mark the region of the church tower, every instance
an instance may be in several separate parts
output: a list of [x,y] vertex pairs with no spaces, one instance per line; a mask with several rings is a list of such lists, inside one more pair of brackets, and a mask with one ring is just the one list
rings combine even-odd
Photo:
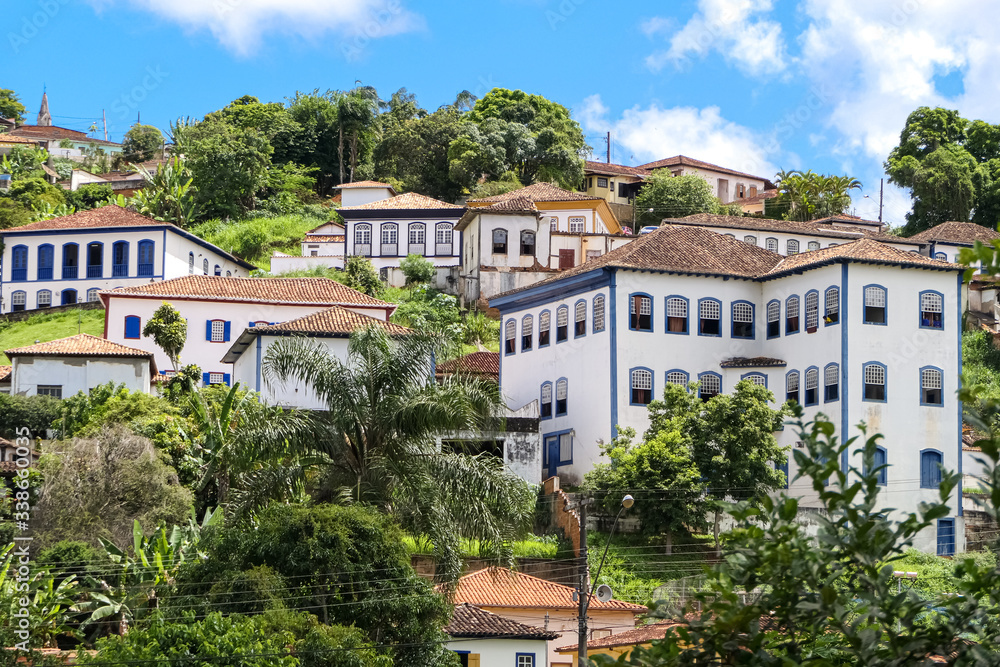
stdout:
[[52,118],[50,114],[47,96],[47,92],[43,92],[43,96],[40,109],[38,114],[36,126],[52,126]]

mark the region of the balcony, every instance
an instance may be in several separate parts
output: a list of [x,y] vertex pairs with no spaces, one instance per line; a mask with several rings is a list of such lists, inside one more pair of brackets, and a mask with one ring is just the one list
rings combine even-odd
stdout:
[[154,265],[151,263],[139,263],[137,271],[137,277],[152,277],[154,274]]
[[381,243],[381,256],[397,256],[397,243]]
[[435,246],[435,254],[438,256],[449,256],[453,255],[453,249],[451,243],[437,243]]
[[12,281],[27,281],[27,268],[13,268],[12,271]]
[[355,252],[354,254],[358,256],[371,257],[371,244],[355,244],[354,248]]
[[113,264],[112,277],[128,277],[128,264]]
[[87,278],[103,278],[103,265],[87,265]]
[[62,280],[77,279],[78,277],[78,267],[74,265],[75,266],[64,266],[62,270]]
[[37,280],[51,280],[53,277],[53,269],[50,267],[46,268],[39,268],[38,273]]

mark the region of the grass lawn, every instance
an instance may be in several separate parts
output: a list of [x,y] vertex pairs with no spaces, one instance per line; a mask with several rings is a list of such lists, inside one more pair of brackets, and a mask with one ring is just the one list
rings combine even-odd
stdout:
[[324,221],[313,217],[298,215],[286,215],[272,218],[261,218],[236,221],[210,220],[194,226],[190,231],[205,240],[254,264],[264,271],[270,271],[270,260],[273,250],[292,255],[301,255],[301,241],[307,232],[321,225]]
[[37,341],[46,342],[82,333],[86,333],[98,336],[103,335],[104,319],[104,309],[83,310],[55,313],[44,313],[32,316],[27,320],[19,322],[0,322],[0,364],[9,365],[9,361],[2,351],[8,349],[31,345]]
[[[530,535],[528,539],[516,541],[513,546],[515,558],[554,558],[557,554],[558,544],[554,536],[540,537]],[[420,554],[433,555],[433,545],[426,539],[418,539],[408,535],[404,539],[404,544],[410,554]],[[461,539],[462,555],[467,558],[475,558],[479,556],[478,542],[472,540]]]

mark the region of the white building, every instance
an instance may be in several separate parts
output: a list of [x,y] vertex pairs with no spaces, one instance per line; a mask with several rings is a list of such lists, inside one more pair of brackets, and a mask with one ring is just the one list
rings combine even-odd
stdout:
[[462,667],[547,667],[547,642],[560,637],[559,633],[548,631],[495,614],[463,602],[455,607],[451,620],[444,630],[451,640],[445,645],[450,650],[457,653]]
[[192,274],[227,276],[247,276],[254,266],[171,224],[154,220],[114,205],[103,207],[0,231],[3,250],[0,278],[0,312],[13,312],[97,300],[99,291],[120,287],[141,285]]
[[[701,228],[665,226],[611,253],[531,287],[496,297],[489,303],[502,314],[501,388],[514,406],[538,397],[542,422],[544,464],[548,472],[578,481],[600,458],[599,443],[614,438],[617,425],[632,426],[641,434],[648,426],[647,403],[662,394],[665,383],[699,382],[702,397],[728,391],[745,378],[770,388],[779,403],[793,397],[803,405],[808,419],[821,412],[833,419],[840,434],[855,435],[854,425],[862,421],[886,437],[881,455],[887,462],[885,503],[908,511],[937,497],[938,463],[951,470],[961,470],[961,405],[956,396],[961,368],[962,268],[866,239],[786,257]],[[962,547],[960,508],[936,532],[945,553]],[[797,437],[788,427],[778,435],[780,444],[793,445]],[[920,549],[935,550],[935,535],[925,535]],[[800,480],[793,488],[806,496],[811,491]]]
[[925,254],[936,259],[957,263],[960,250],[964,248],[972,248],[977,241],[987,245],[1000,237],[996,229],[992,229],[972,223],[964,222],[944,222],[913,236],[908,240],[922,243],[926,246]]
[[87,334],[80,334],[71,337],[4,351],[12,363],[10,393],[17,395],[45,395],[57,398],[67,398],[81,391],[85,393],[98,386],[110,382],[124,384],[129,391],[149,393],[151,378],[157,373],[152,352],[118,344]]
[[101,292],[100,297],[106,308],[104,337],[112,341],[153,352],[160,369],[171,369],[170,361],[151,339],[142,336],[141,331],[150,317],[165,302],[172,304],[188,322],[188,337],[181,356],[182,365],[195,364],[202,368],[204,384],[231,384],[233,370],[222,362],[235,337],[250,326],[279,324],[337,306],[365,316],[387,322],[396,306],[369,296],[327,278],[242,278],[193,275],[156,283]]
[[343,268],[344,264],[345,240],[345,228],[334,222],[327,222],[308,232],[301,242],[301,255],[291,255],[275,251],[271,258],[271,274],[279,274],[291,271],[312,269],[317,267],[326,268]]
[[337,186],[341,193],[341,207],[354,207],[381,200],[388,199],[397,195],[393,187],[387,183],[368,180],[341,184]]

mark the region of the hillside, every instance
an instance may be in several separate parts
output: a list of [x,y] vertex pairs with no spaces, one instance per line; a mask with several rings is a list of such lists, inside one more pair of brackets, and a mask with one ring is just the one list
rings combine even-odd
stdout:
[[33,344],[37,341],[45,342],[82,333],[87,333],[99,336],[103,335],[104,319],[104,310],[83,310],[54,313],[46,313],[35,315],[24,321],[14,322],[0,321],[0,364],[10,364],[9,360],[1,351]]

